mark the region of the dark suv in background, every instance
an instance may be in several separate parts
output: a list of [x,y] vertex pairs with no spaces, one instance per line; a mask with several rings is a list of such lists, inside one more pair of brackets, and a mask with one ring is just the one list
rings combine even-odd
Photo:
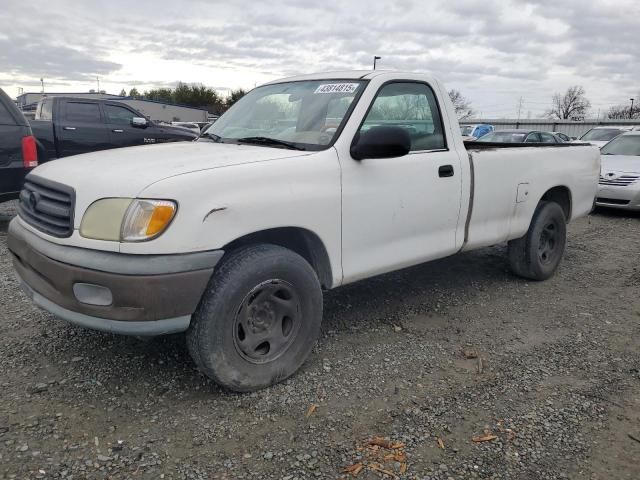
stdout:
[[0,88],[0,202],[17,198],[25,176],[30,170],[38,165],[37,147],[30,125],[11,99]]
[[30,122],[35,136],[37,140],[41,162],[74,155],[108,149],[158,143],[194,140],[198,135],[187,129],[165,125],[161,125],[147,119],[141,113],[122,103],[100,99],[84,99],[65,97],[50,97],[40,101],[36,110],[35,120]]

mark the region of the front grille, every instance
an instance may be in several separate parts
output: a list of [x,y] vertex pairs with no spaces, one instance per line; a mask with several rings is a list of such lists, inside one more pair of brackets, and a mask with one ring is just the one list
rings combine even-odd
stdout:
[[37,229],[52,236],[63,238],[71,236],[73,229],[73,215],[75,199],[75,193],[72,188],[52,181],[43,179],[33,175],[28,175],[19,196],[18,213],[23,220]]
[[599,203],[609,204],[616,205],[626,205],[630,203],[630,200],[614,199],[599,197],[597,197],[596,202]]
[[631,185],[640,179],[640,175],[624,175],[616,177],[611,177],[611,178],[604,176],[600,176],[599,183],[600,185],[611,186],[627,186]]

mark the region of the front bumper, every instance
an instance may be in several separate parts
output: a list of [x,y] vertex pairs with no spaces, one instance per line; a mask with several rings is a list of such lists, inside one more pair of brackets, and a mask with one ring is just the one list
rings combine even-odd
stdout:
[[[25,291],[38,306],[67,321],[87,328],[128,335],[157,335],[180,332],[186,330],[214,269],[224,252],[220,250],[174,255],[134,255],[92,250],[55,244],[40,237],[25,228],[17,217],[10,223],[7,241],[15,269]],[[86,294],[87,288],[91,291],[99,295]]]
[[640,186],[637,182],[629,186],[619,186],[599,185],[596,201],[597,206],[627,210],[632,211],[640,211]]

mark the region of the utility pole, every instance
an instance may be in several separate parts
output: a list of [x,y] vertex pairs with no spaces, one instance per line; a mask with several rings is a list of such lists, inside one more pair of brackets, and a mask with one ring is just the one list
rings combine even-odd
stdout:
[[374,56],[373,66],[373,70],[377,69],[376,68],[376,61],[381,59],[381,57],[379,56]]
[[634,98],[632,98],[630,99],[631,103],[630,112],[630,117],[628,118],[632,119],[633,117],[633,110],[634,102]]
[[43,95],[45,91],[44,86],[44,80],[41,76],[40,80],[41,84],[41,93],[43,93]]
[[521,96],[518,101],[517,108],[517,118],[518,122],[520,121],[522,106],[523,108],[523,97]]
[[99,76],[96,76],[97,86],[97,93],[100,94],[100,81]]

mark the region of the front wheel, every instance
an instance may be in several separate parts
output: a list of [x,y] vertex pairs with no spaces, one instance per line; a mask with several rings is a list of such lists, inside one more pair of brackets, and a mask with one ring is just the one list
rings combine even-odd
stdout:
[[191,355],[200,370],[219,384],[231,390],[243,392],[252,391],[275,384],[291,376],[306,360],[320,331],[322,315],[322,292],[316,273],[304,258],[292,251],[278,246],[265,244],[245,247],[229,254],[216,269],[187,332],[187,343]]
[[522,277],[534,280],[545,280],[551,277],[557,269],[562,259],[566,245],[566,221],[564,211],[557,203],[542,201],[537,207],[528,231],[523,237],[509,242],[508,249],[509,263],[513,272]]

